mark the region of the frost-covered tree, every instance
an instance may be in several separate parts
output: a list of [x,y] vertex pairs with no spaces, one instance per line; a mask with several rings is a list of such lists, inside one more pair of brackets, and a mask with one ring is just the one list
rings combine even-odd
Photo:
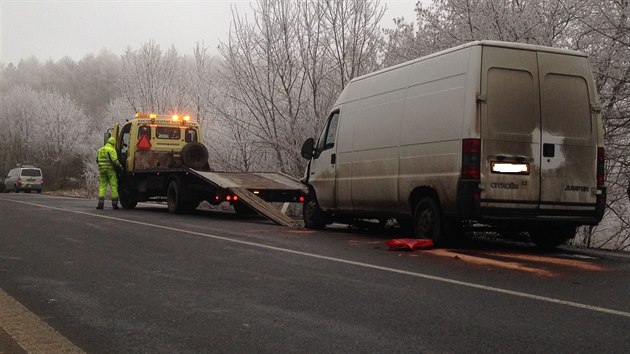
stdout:
[[84,113],[68,95],[63,95],[56,91],[39,91],[26,87],[14,87],[0,97],[0,124],[4,127],[0,132],[0,159],[0,166],[5,170],[19,163],[26,164],[35,164],[43,169],[50,187],[56,188],[62,185],[66,177],[78,174],[82,168],[80,161],[87,151],[82,143],[89,134],[88,123]]
[[128,48],[122,58],[122,69],[123,75],[122,86],[122,92],[136,112],[153,112],[158,114],[187,113],[191,108],[191,100],[187,92],[187,83],[186,61],[184,57],[180,56],[174,46],[164,53],[154,41],[150,41],[141,45],[140,49],[136,50]]
[[630,250],[630,205],[626,191],[630,182],[630,2],[626,0],[610,0],[596,1],[592,0],[588,7],[582,10],[582,15],[578,19],[579,24],[574,32],[572,46],[577,49],[588,53],[594,68],[603,111],[606,154],[606,173],[608,192],[607,209],[605,219],[598,228],[592,228],[584,232],[584,245],[602,247]]
[[[228,120],[254,138],[250,143],[263,149],[274,159],[271,168],[298,176],[303,172],[304,160],[299,156],[300,146],[306,137],[311,136],[321,128],[332,103],[345,84],[354,77],[374,70],[378,65],[378,56],[382,42],[382,33],[378,25],[384,11],[377,1],[353,0],[331,1],[278,1],[260,0],[256,4],[252,21],[234,12],[229,38],[218,47],[224,62],[219,72],[225,85],[220,92],[226,97],[216,101],[215,107],[220,119]],[[231,109],[221,108],[219,104],[228,104]]]

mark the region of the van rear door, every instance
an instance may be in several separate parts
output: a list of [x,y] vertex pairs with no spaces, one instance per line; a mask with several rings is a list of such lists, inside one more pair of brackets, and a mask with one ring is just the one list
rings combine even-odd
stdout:
[[541,138],[540,129],[539,78],[536,52],[498,47],[483,46],[482,58],[481,92],[480,96],[482,149],[481,168],[482,207],[518,209],[538,209],[540,191],[540,154]]
[[588,61],[585,57],[539,52],[538,59],[541,100],[542,153],[541,162],[541,209],[590,210],[595,209],[597,184],[597,155],[596,112],[590,108],[595,99],[590,92],[594,92]]

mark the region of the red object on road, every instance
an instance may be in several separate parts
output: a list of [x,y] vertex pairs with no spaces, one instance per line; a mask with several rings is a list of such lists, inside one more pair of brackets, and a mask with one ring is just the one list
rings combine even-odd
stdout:
[[386,245],[392,250],[408,250],[427,249],[431,248],[435,245],[431,239],[411,239],[407,238],[405,239],[392,239],[386,242]]

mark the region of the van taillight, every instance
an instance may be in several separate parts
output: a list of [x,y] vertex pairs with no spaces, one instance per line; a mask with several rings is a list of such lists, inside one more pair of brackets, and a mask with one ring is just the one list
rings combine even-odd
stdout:
[[461,179],[471,179],[480,180],[480,173],[481,139],[463,139],[462,150],[462,166]]
[[597,185],[600,186],[604,186],[605,182],[604,166],[605,158],[605,151],[604,147],[598,147],[597,152]]

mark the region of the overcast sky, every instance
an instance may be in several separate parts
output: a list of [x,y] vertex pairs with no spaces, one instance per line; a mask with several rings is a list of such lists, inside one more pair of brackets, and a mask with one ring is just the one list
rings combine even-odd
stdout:
[[[240,13],[251,13],[251,1],[218,1],[214,0],[180,1],[172,0],[168,1],[82,0],[0,0],[0,63],[16,63],[33,55],[43,61],[50,59],[57,61],[66,55],[77,61],[88,54],[96,54],[105,48],[117,55],[123,54],[127,46],[136,49],[143,43],[153,40],[165,50],[172,45],[182,54],[191,54],[196,42],[203,42],[215,52],[220,39],[226,38],[231,18],[231,6],[235,7]],[[405,16],[408,21],[415,18],[414,11],[416,0],[380,1],[388,7],[382,22],[383,26],[392,27],[392,18]]]

